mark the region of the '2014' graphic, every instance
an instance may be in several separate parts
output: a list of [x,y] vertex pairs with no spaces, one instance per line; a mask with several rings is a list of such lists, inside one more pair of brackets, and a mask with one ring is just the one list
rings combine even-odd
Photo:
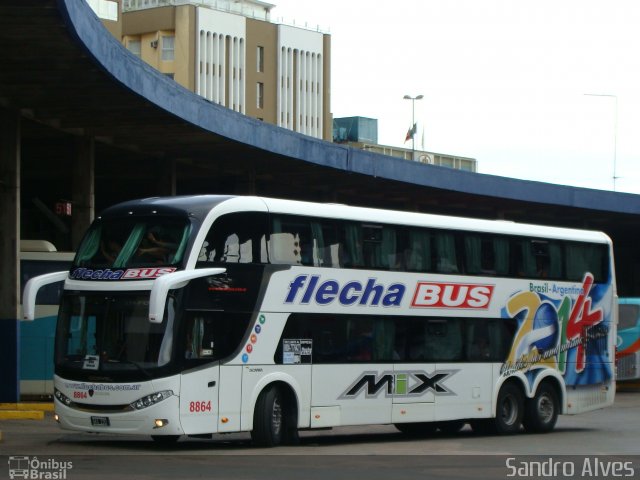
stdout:
[[[603,321],[603,312],[601,308],[593,309],[592,300],[589,296],[595,278],[588,272],[584,278],[581,291],[572,307],[570,298],[565,296],[557,310],[548,302],[542,300],[535,292],[523,292],[511,298],[507,304],[507,312],[512,318],[524,311],[525,318],[518,331],[507,364],[507,368],[519,365],[529,367],[533,364],[556,364],[562,373],[566,372],[567,350],[576,347],[576,357],[575,370],[577,374],[585,370],[586,362],[586,351],[585,344],[590,337],[589,330]],[[550,343],[549,338],[555,339]],[[554,341],[559,337],[559,341]]]

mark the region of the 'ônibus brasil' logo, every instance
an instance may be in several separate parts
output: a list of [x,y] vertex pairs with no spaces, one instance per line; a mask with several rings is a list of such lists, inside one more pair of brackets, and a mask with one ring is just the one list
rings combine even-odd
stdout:
[[289,291],[284,302],[290,304],[296,302],[302,304],[309,304],[312,300],[321,305],[327,305],[337,300],[343,306],[356,305],[366,305],[377,306],[381,304],[385,306],[400,306],[406,288],[403,284],[396,283],[386,286],[377,282],[376,278],[371,278],[364,284],[358,281],[350,281],[343,285],[335,280],[328,280],[321,282],[319,275],[298,275],[289,285]]
[[419,397],[429,392],[435,395],[457,395],[443,383],[459,370],[437,370],[431,373],[420,370],[408,370],[406,371],[386,371],[379,374],[375,371],[363,372],[346,390],[338,399],[352,399],[364,392],[365,398],[376,398],[382,391],[386,397],[402,398],[407,397]]

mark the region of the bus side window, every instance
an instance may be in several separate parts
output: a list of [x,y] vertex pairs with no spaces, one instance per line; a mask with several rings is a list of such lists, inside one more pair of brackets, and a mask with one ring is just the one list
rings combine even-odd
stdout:
[[509,273],[509,241],[505,238],[473,234],[467,234],[464,238],[465,266],[465,272],[469,274],[496,275],[505,275]]
[[347,320],[348,329],[347,360],[354,361],[371,361],[373,357],[373,321],[367,318],[360,318],[356,317]]
[[428,319],[425,328],[425,347],[427,360],[434,361],[456,361],[461,360],[462,354],[462,342],[461,319],[452,318],[450,319]]
[[432,242],[431,233],[426,230],[410,229],[408,237],[408,244],[405,251],[406,267],[409,271],[429,272],[433,271],[431,257],[432,256],[431,249]]
[[548,278],[557,279],[562,277],[562,247],[559,242],[549,241],[543,241],[533,240],[530,244],[535,259],[536,273],[535,277],[543,279]]
[[337,268],[341,267],[341,263],[340,261],[341,255],[344,250],[344,245],[340,242],[338,229],[335,221],[323,220],[315,227],[320,229],[321,241],[316,238],[316,243],[320,249],[319,258],[322,266]]
[[608,263],[602,259],[606,257],[606,249],[600,245],[582,244],[575,242],[566,242],[565,247],[566,276],[569,280],[578,281],[582,281],[585,272],[591,272],[594,276],[596,282],[599,282],[606,278],[606,269],[602,267]]
[[408,361],[423,361],[427,359],[427,351],[428,347],[424,325],[422,321],[414,322],[412,321],[407,324],[407,336],[406,357]]
[[272,263],[298,265],[313,266],[318,264],[318,252],[319,248],[318,241],[312,234],[311,222],[307,219],[303,217],[287,216],[274,216],[272,223],[272,232],[270,236],[270,256]]
[[490,341],[487,325],[482,320],[468,322],[467,335],[467,356],[469,361],[489,361],[492,357],[491,351],[492,345]]
[[444,232],[438,232],[434,234],[435,240],[435,249],[436,257],[434,263],[436,266],[436,271],[440,273],[459,273],[458,260],[456,253],[456,241],[455,237],[452,233]]
[[258,212],[240,212],[220,216],[214,223],[208,233],[200,249],[198,261],[205,262],[240,263],[267,263],[266,247],[267,219],[267,214]]

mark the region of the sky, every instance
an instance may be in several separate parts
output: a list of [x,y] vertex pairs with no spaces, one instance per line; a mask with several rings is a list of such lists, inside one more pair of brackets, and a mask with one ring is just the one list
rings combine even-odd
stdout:
[[360,116],[378,119],[378,144],[411,147],[411,142],[404,143],[412,118],[412,102],[402,97],[424,95],[423,99],[415,101],[416,147],[427,151],[476,158],[481,173],[582,187],[640,194],[640,13],[640,0],[404,0],[392,2],[377,0],[273,0],[272,20],[320,28],[331,35],[331,110],[334,117]]

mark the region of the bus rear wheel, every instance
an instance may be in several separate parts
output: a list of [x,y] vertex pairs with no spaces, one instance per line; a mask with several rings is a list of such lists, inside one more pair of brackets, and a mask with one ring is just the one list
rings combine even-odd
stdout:
[[507,383],[502,387],[498,396],[496,410],[496,417],[494,420],[495,431],[499,434],[512,434],[518,432],[523,419],[524,407],[524,397],[520,388],[516,385],[512,383]]
[[528,432],[537,433],[545,433],[553,430],[556,423],[559,411],[559,404],[558,395],[554,387],[546,381],[540,385],[534,397],[526,400],[523,421],[523,425]]
[[496,417],[491,419],[477,419],[470,422],[474,432],[485,435],[490,434],[508,435],[518,432],[523,419],[524,409],[524,396],[521,389],[514,383],[508,383],[503,385],[498,395],[496,407]]

